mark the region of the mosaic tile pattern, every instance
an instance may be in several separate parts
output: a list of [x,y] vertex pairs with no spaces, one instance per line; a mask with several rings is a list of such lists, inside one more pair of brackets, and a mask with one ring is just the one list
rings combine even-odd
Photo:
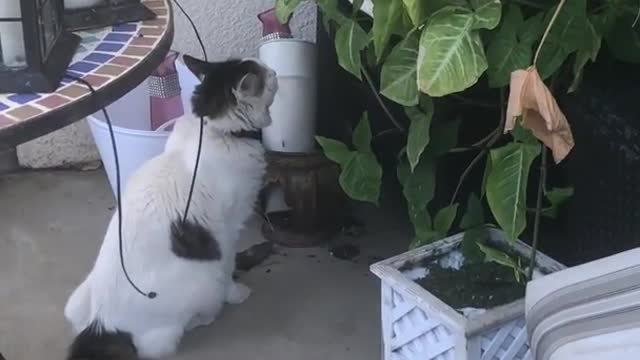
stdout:
[[[170,22],[168,0],[143,0],[144,4],[158,15],[158,19],[136,23],[124,24],[101,29],[77,32],[82,41],[69,67],[67,74],[82,78],[90,83],[97,90],[107,86],[112,82],[138,66],[166,34],[167,26]],[[57,91],[52,94],[0,94],[0,130],[8,128],[20,122],[29,121],[36,121],[49,111],[69,105],[90,94],[86,86],[66,77]]]

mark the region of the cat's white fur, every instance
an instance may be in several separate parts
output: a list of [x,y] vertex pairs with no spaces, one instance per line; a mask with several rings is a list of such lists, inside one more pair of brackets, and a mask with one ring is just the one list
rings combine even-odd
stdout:
[[[171,252],[170,225],[184,211],[194,168],[198,141],[200,119],[190,114],[178,120],[163,153],[144,164],[130,179],[123,197],[123,246],[126,265],[133,281],[144,291],[157,292],[156,299],[149,299],[136,292],[127,281],[120,266],[117,219],[116,213],[112,218],[93,269],[70,297],[65,308],[65,315],[77,334],[98,319],[107,331],[125,331],[131,334],[139,355],[144,358],[158,358],[173,354],[184,332],[194,327],[211,323],[225,303],[241,303],[250,295],[250,288],[232,280],[235,263],[235,244],[241,229],[252,213],[257,195],[262,184],[265,169],[264,150],[259,141],[237,138],[229,135],[230,131],[246,128],[233,112],[220,119],[207,119],[195,190],[188,218],[195,218],[211,232],[220,245],[221,259],[214,261],[192,261],[177,257]],[[268,109],[277,89],[276,74],[269,70],[267,88],[263,96],[257,98],[245,97],[239,91],[234,92],[245,115],[250,117],[254,127],[259,128],[270,125]]]

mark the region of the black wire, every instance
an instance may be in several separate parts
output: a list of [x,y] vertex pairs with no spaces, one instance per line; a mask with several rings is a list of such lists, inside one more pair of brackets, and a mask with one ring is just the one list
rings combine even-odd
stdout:
[[[152,292],[146,293],[139,288],[132,280],[129,275],[125,265],[123,250],[122,221],[121,186],[121,179],[119,159],[113,127],[110,117],[105,107],[101,109],[107,123],[111,139],[114,157],[116,172],[116,195],[118,215],[119,254],[121,266],[127,280],[136,291],[147,298],[152,299],[156,297],[158,293]],[[90,83],[83,79],[66,73],[65,77],[66,77],[81,83],[88,87],[95,102],[97,102],[97,93]]]
[[208,61],[207,53],[202,39],[192,19],[187,13],[184,9],[183,7],[178,0],[172,0],[180,10],[181,12],[186,18],[194,32],[198,42],[201,47],[203,53],[204,59],[204,61]]
[[[199,137],[198,146],[196,157],[196,160],[194,168],[186,205],[182,221],[184,225],[186,223],[195,187],[196,179],[201,155],[203,139],[204,127],[204,118],[201,116],[200,121]],[[207,52],[201,37],[193,21],[181,5],[178,0],[172,0],[180,10],[190,24],[195,34],[196,38],[199,43],[202,50],[205,62],[209,60],[208,59]]]

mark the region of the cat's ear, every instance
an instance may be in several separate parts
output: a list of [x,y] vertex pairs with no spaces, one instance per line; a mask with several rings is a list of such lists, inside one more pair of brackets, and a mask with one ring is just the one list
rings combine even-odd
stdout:
[[210,65],[209,63],[195,58],[191,56],[185,54],[183,56],[183,60],[188,69],[197,77],[201,80],[205,77],[206,73],[209,71]]
[[237,87],[237,91],[241,94],[245,96],[252,97],[256,97],[262,94],[264,87],[264,81],[261,76],[253,73],[248,73],[243,76],[239,82]]

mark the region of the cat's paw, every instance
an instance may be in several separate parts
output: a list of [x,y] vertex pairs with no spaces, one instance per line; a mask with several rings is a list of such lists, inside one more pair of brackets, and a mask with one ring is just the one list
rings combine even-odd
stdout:
[[251,289],[247,286],[241,283],[233,281],[229,287],[227,295],[226,302],[230,304],[240,304],[247,300],[251,293]]

